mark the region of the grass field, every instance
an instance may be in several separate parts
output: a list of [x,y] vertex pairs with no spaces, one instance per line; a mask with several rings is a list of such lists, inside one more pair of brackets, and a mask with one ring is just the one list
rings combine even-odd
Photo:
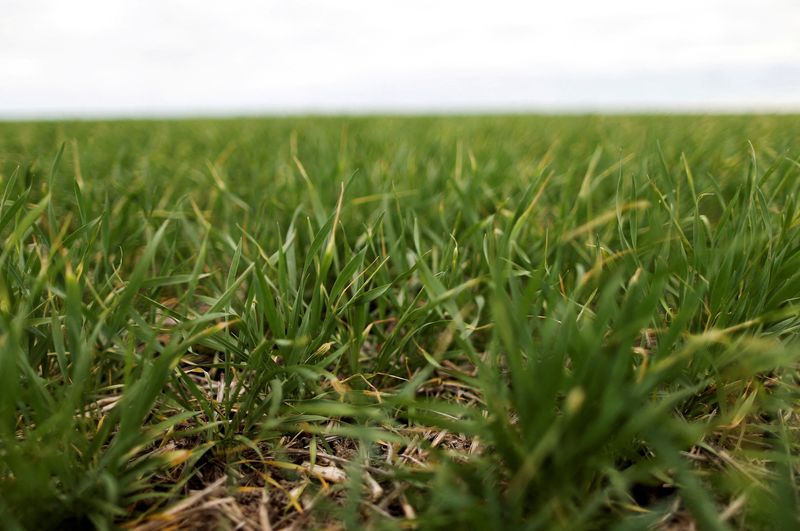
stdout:
[[796,117],[608,117],[303,118],[157,122],[1,123],[0,140],[0,517],[8,529],[82,528],[283,528],[602,529],[798,529],[800,262],[800,119]]

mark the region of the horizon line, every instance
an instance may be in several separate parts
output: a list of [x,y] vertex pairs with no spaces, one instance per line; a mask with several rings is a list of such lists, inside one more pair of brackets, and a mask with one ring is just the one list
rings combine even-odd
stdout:
[[800,103],[792,105],[774,105],[764,104],[742,105],[675,104],[667,105],[590,105],[472,106],[449,107],[445,106],[380,106],[360,108],[319,106],[276,108],[269,107],[223,108],[215,109],[179,108],[83,109],[49,110],[0,110],[0,122],[90,121],[199,119],[238,119],[320,117],[376,117],[453,116],[535,116],[626,115],[784,115],[788,116],[800,114]]

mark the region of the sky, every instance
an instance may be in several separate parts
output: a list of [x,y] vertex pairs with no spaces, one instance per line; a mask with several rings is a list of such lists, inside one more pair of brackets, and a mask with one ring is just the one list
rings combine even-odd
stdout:
[[524,112],[678,110],[721,111],[800,111],[800,0],[644,0],[472,1],[252,0],[203,1],[173,0],[0,0],[0,118],[388,112]]

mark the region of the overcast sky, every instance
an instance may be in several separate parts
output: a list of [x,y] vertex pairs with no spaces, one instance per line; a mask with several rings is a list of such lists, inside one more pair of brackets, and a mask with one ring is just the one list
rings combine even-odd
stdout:
[[684,109],[707,110],[800,110],[800,0],[638,0],[464,1],[295,0],[273,1],[0,0],[0,117],[318,112],[516,111]]

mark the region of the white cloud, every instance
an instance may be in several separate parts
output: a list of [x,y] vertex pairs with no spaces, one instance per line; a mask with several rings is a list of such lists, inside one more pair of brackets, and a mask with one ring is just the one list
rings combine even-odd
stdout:
[[563,0],[558,2],[378,1],[167,1],[30,0],[3,7],[0,31],[0,115],[95,114],[292,111],[508,109],[657,107],[800,108],[800,3],[794,0],[675,0],[668,2]]

